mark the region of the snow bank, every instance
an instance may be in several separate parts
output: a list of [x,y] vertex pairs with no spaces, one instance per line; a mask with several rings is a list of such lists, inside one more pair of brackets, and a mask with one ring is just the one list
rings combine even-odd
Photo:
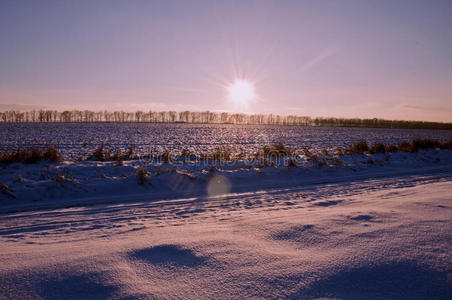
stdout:
[[215,196],[224,194],[248,192],[262,190],[288,188],[325,182],[349,181],[354,179],[390,176],[404,174],[419,174],[452,169],[452,150],[424,150],[414,153],[398,152],[382,154],[361,154],[334,156],[328,155],[314,159],[310,156],[299,156],[291,163],[288,158],[281,158],[274,161],[251,160],[231,161],[174,161],[167,163],[139,160],[125,161],[123,166],[115,162],[103,162],[91,161],[52,163],[44,162],[29,165],[20,163],[1,166],[0,181],[4,186],[0,192],[0,212],[81,205],[92,203],[104,203],[149,200],[157,200],[199,196]]

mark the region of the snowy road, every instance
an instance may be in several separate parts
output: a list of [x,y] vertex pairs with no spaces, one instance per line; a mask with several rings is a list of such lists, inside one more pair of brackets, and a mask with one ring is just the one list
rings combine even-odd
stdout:
[[67,234],[76,234],[81,231],[89,230],[101,235],[105,233],[110,235],[132,230],[139,230],[152,226],[181,225],[187,221],[194,222],[202,222],[206,219],[213,219],[218,218],[226,220],[235,214],[252,213],[259,213],[263,210],[282,210],[298,208],[308,205],[330,206],[323,203],[341,202],[348,197],[373,191],[402,188],[422,184],[452,180],[452,171],[438,174],[421,176],[402,176],[398,178],[388,177],[390,178],[345,182],[342,179],[339,183],[308,185],[294,188],[266,190],[255,192],[235,194],[213,198],[205,197],[172,200],[91,206],[43,211],[37,211],[0,215],[0,237],[13,240],[16,235],[29,237],[47,235],[62,236],[66,238]]
[[145,299],[162,298],[305,298],[328,297],[349,299],[358,298],[419,298],[446,299],[452,296],[452,220],[452,171],[427,175],[403,176],[304,186],[290,189],[270,190],[236,194],[214,198],[201,197],[184,199],[89,206],[4,214],[0,215],[0,298],[42,299],[83,298]]

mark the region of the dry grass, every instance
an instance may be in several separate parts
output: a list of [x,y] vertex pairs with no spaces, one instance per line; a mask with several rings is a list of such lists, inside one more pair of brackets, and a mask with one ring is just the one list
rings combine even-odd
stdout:
[[16,198],[16,197],[12,192],[10,188],[5,184],[1,182],[0,183],[0,192],[12,198]]
[[71,176],[73,175],[65,175],[62,173],[58,173],[54,178],[54,180],[58,183],[63,187],[67,186],[65,185],[68,184],[77,184],[79,183],[76,179]]
[[66,184],[73,184],[75,185],[79,183],[72,175],[71,171],[69,169],[65,168],[61,168],[57,174],[55,175],[53,179],[63,187],[66,187]]
[[370,147],[369,152],[374,153],[380,153],[393,152],[397,150],[397,147],[393,145],[383,144],[385,143],[376,142]]
[[439,145],[439,148],[442,149],[452,149],[452,140],[449,141],[445,142],[444,142]]
[[153,173],[156,175],[161,175],[170,173],[174,173],[177,172],[177,167],[175,166],[171,168],[162,168],[158,167],[158,169]]
[[412,144],[406,141],[404,141],[400,143],[396,146],[397,150],[398,150],[406,152],[414,152],[410,149],[412,149],[411,145]]
[[165,150],[161,157],[163,160],[163,162],[168,164],[169,162],[170,164],[171,155],[170,151],[167,149],[165,149]]
[[362,140],[358,142],[345,149],[345,154],[362,154],[367,151],[369,151],[369,147],[366,141],[364,140]]
[[[282,158],[288,158],[292,159],[295,154],[304,154],[310,162],[316,165],[324,157],[329,160],[334,155],[338,156],[345,155],[371,153],[389,153],[399,151],[409,152],[412,153],[427,149],[452,149],[452,141],[442,142],[430,139],[415,139],[410,142],[406,141],[395,144],[388,144],[377,142],[370,145],[364,140],[358,142],[351,145],[343,150],[338,149],[332,152],[327,150],[323,150],[317,153],[313,153],[306,147],[297,152],[292,148],[279,143],[272,146],[265,146],[256,152],[250,153],[241,152],[241,153],[234,155],[230,149],[219,147],[209,153],[196,154],[185,149],[174,157],[183,161],[190,160],[199,160],[218,162],[225,161],[242,160],[250,158],[261,160],[261,167],[271,166],[275,166],[275,161]],[[53,162],[60,162],[64,160],[56,148],[52,146],[48,146],[45,150],[37,148],[25,149],[19,147],[14,151],[7,150],[0,152],[0,164],[8,164],[16,162],[30,164],[45,160]],[[134,153],[135,148],[132,144],[124,154],[119,151],[113,153],[110,151],[106,152],[104,142],[85,160],[109,161],[116,162],[116,166],[123,166],[126,159],[130,160],[139,158]],[[167,164],[172,163],[173,158],[169,150],[165,150],[159,154],[151,152],[147,155],[142,155],[140,158],[156,159]],[[292,166],[297,164],[292,160],[289,160],[289,165]],[[336,162],[335,165],[340,164]],[[80,161],[85,159],[81,158]]]
[[45,152],[44,153],[44,159],[47,160],[54,162],[59,162],[63,161],[63,159],[61,155],[60,155],[58,151],[55,147],[49,146]]
[[293,158],[289,158],[287,165],[288,169],[293,168],[298,166],[296,162]]
[[272,161],[267,158],[267,157],[263,157],[265,158],[259,159],[257,167],[261,169],[261,168],[270,167],[276,167],[276,164]]
[[138,184],[140,185],[144,185],[148,183],[148,170],[143,168],[139,168],[137,172],[138,180]]
[[342,161],[339,157],[335,156],[332,161],[331,164],[331,166],[343,166],[343,162]]
[[428,139],[415,139],[411,142],[412,146],[412,150],[415,151],[421,150],[424,149],[430,149],[439,148],[441,144],[439,141]]
[[363,154],[364,152],[377,153],[388,153],[398,151],[410,152],[411,153],[427,149],[452,149],[452,141],[448,141],[442,143],[436,140],[428,139],[414,139],[410,142],[406,141],[401,142],[397,145],[391,144],[386,144],[378,142],[374,143],[370,148],[365,140],[361,141],[354,144],[347,148],[344,152],[346,154]]
[[134,145],[130,145],[127,151],[123,154],[119,151],[117,151],[112,154],[112,151],[110,150],[106,152],[105,148],[105,144],[103,141],[101,144],[86,160],[109,161],[116,161],[118,166],[120,166],[124,165],[124,161],[125,159],[130,160],[135,159],[134,153],[135,147]]
[[293,148],[289,147],[286,146],[281,143],[277,143],[272,146],[265,146],[262,150],[263,156],[266,157],[279,157],[291,155],[295,152]]
[[105,152],[105,146],[103,141],[100,146],[86,159],[88,160],[92,160],[105,161],[106,157]]
[[129,159],[133,159],[134,157],[134,151],[135,147],[134,145],[130,145],[125,155],[125,158]]
[[216,166],[211,166],[209,169],[208,173],[210,178],[214,176],[215,176],[215,175],[218,170]]
[[319,157],[318,156],[317,154],[310,154],[307,159],[307,161],[317,161]]
[[19,175],[14,181],[14,183],[21,183],[25,182],[25,178],[21,175]]
[[116,161],[118,166],[123,166],[124,164],[124,159],[120,154],[116,153],[115,154],[113,158],[113,160],[115,160]]
[[17,162],[22,163],[30,164],[38,162],[44,160],[55,162],[60,162],[64,160],[56,148],[52,146],[48,146],[46,150],[44,151],[41,149],[34,148],[30,149],[23,149],[19,147],[15,151],[11,152],[7,150],[0,153],[0,164],[8,164]]
[[442,143],[438,141],[429,139],[414,139],[411,143],[407,142],[404,142],[400,143],[396,146],[398,150],[406,152],[416,152],[420,150],[429,149],[443,149],[447,148],[451,141],[446,142]]
[[232,157],[232,153],[229,149],[219,147],[214,149],[214,151],[210,153],[205,153],[200,155],[200,159],[204,160],[221,161],[230,161]]
[[319,167],[326,166],[327,164],[327,162],[325,158],[323,158],[317,162],[317,167]]

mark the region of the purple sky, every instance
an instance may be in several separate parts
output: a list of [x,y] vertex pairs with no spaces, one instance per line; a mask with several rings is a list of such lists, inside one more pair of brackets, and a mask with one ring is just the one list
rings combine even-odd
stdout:
[[[22,104],[60,109],[191,110],[235,111],[345,117],[374,117],[442,121],[452,121],[452,1],[188,1],[14,1],[1,0],[0,8],[0,104]],[[228,99],[227,85],[238,78],[253,82],[257,98],[244,108],[237,109]]]

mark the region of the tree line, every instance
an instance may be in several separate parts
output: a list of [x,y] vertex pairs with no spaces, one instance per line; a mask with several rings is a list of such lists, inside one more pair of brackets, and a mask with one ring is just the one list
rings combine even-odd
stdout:
[[285,116],[273,114],[251,114],[205,111],[201,112],[185,111],[178,112],[174,111],[138,111],[134,112],[118,111],[112,111],[68,110],[63,111],[49,110],[37,110],[25,111],[9,110],[0,113],[0,121],[3,122],[138,122],[161,123],[194,123],[217,124],[238,124],[261,125],[291,125],[314,126],[357,127],[373,128],[442,129],[452,130],[452,123],[417,121],[391,120],[380,119],[338,118],[330,118],[289,115]]

